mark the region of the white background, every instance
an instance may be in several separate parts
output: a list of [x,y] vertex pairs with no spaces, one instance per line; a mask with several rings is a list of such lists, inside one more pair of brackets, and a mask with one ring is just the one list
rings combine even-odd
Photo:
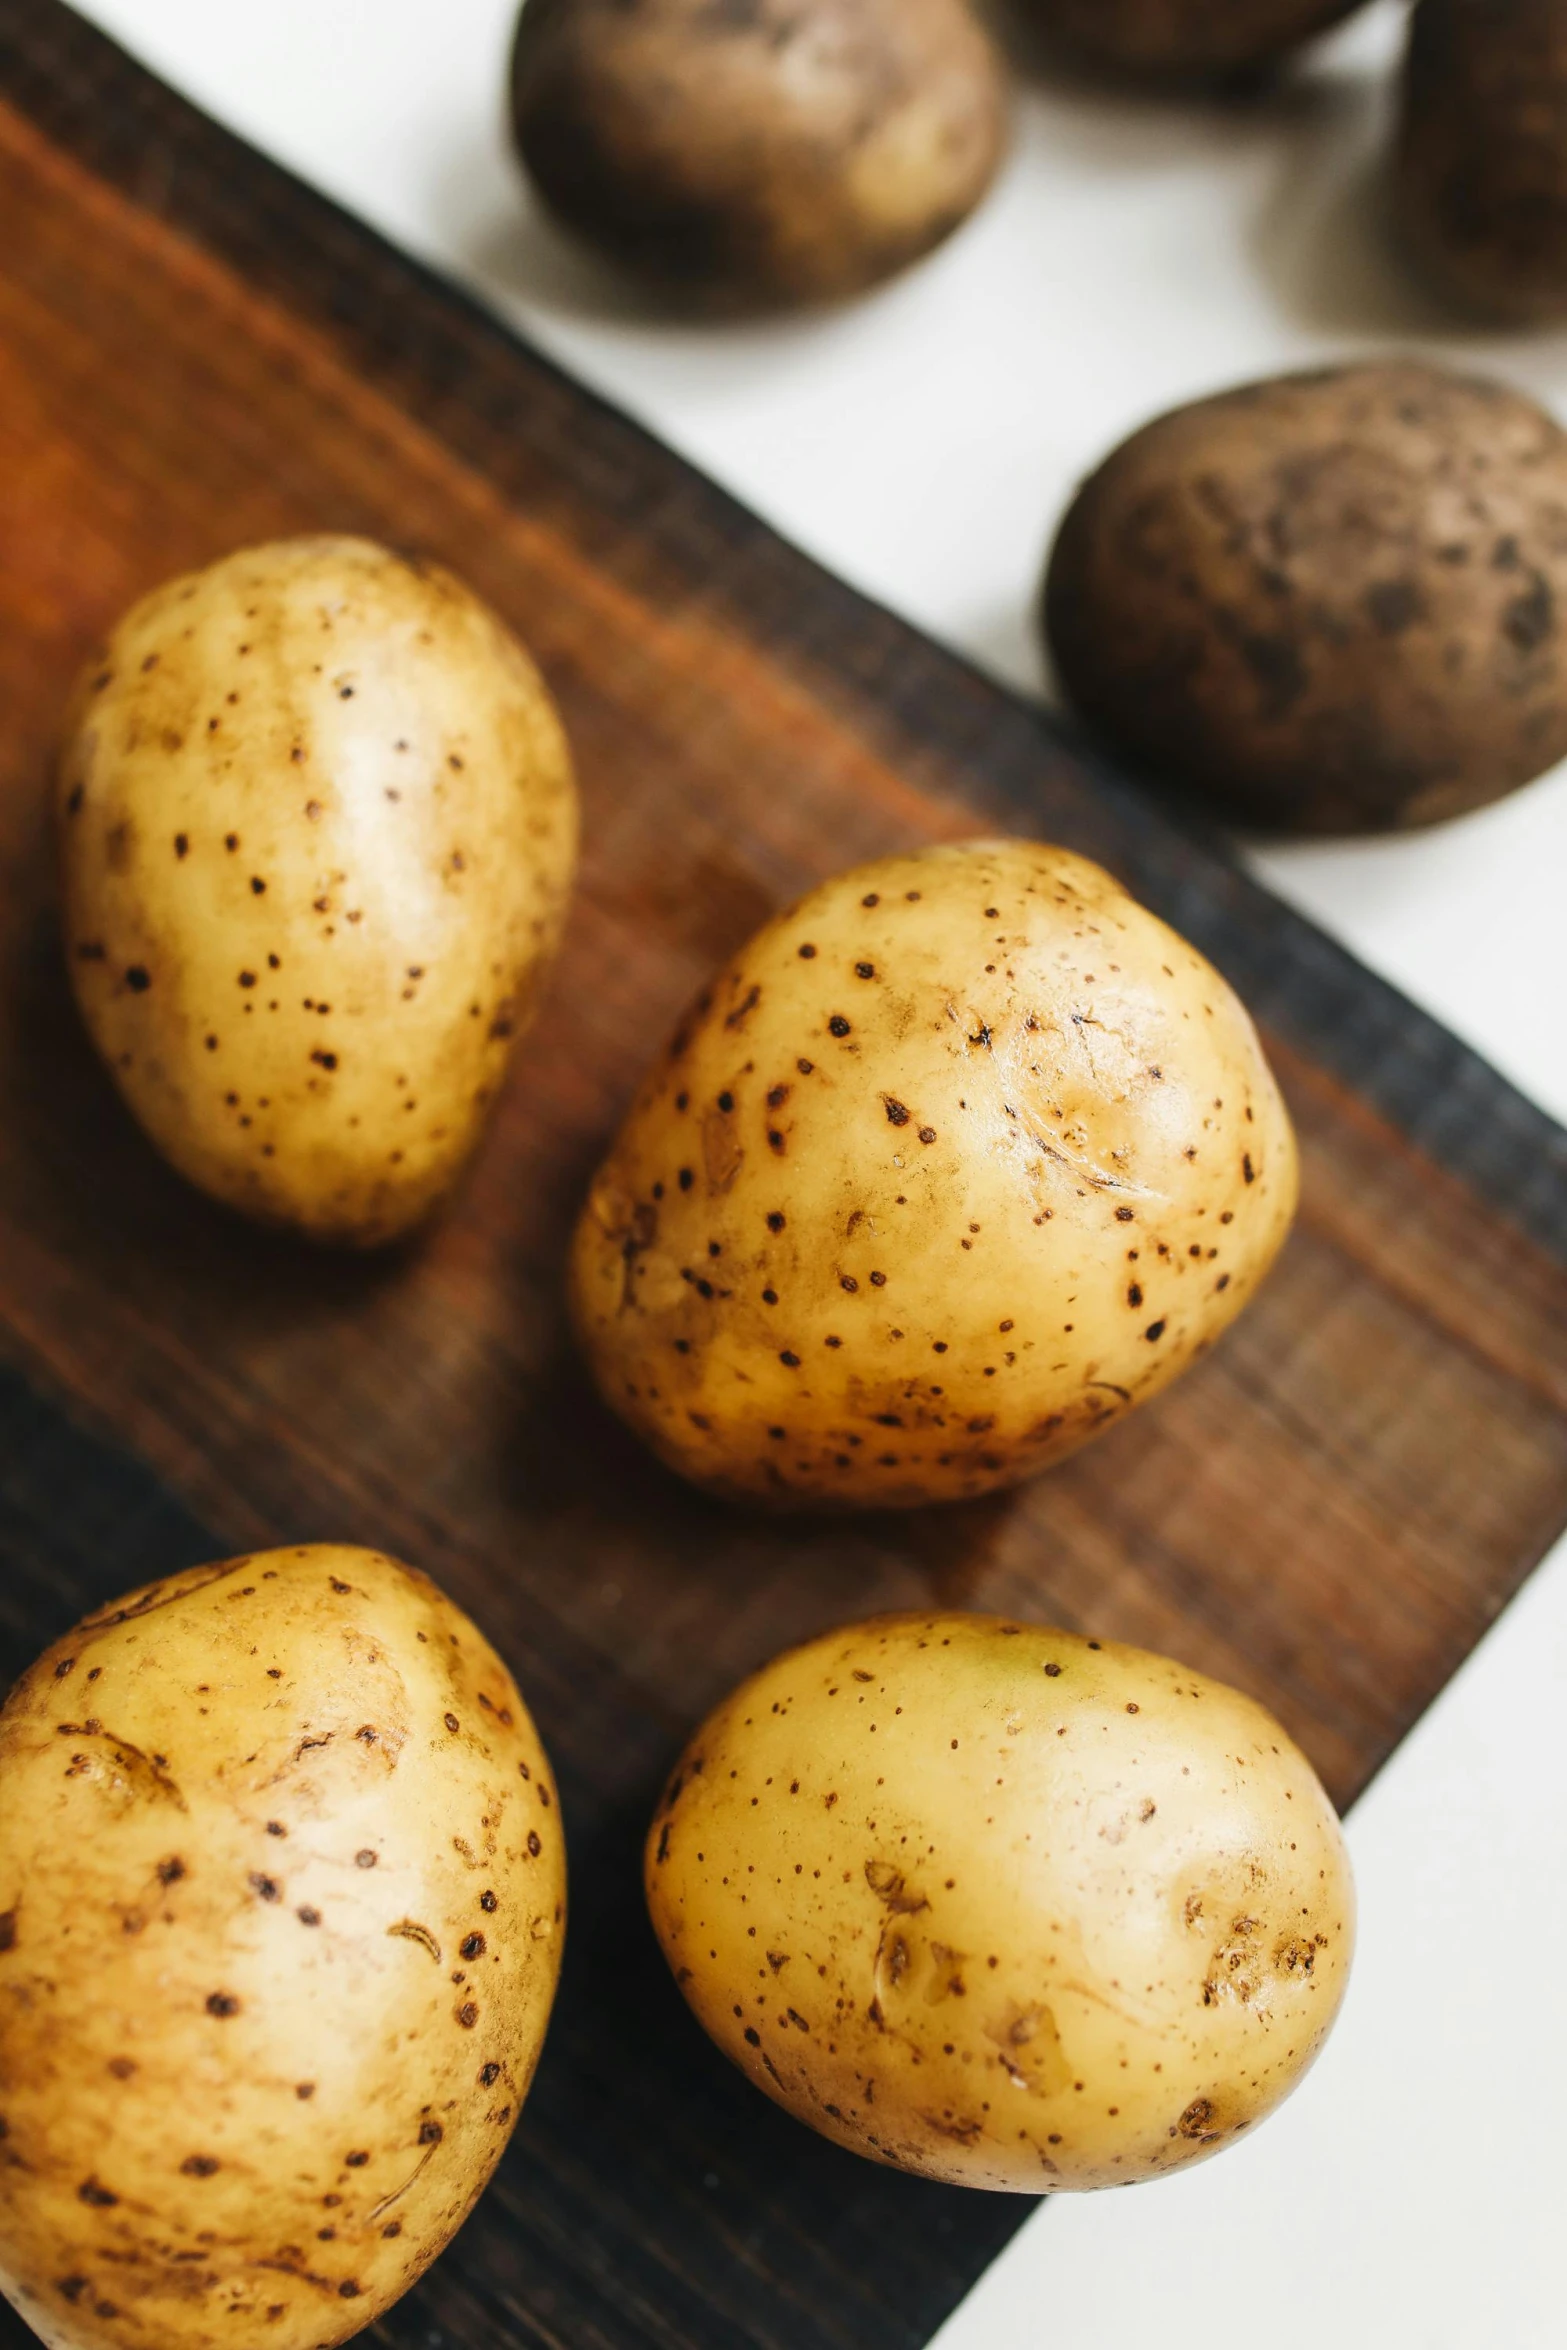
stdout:
[[[1443,318],[1407,280],[1385,232],[1378,174],[1402,9],[1381,0],[1265,98],[1166,101],[1025,79],[1012,160],[984,212],[940,255],[906,279],[835,315],[723,330],[669,324],[570,252],[533,215],[507,155],[500,104],[512,0],[90,0],[85,10],[214,112],[424,258],[450,270],[847,578],[1028,691],[1046,684],[1029,617],[1048,537],[1072,485],[1122,433],[1158,409],[1242,377],[1398,345],[1494,368],[1567,414],[1567,340],[1476,337]],[[1147,2340],[1178,2350],[1242,2335],[1282,2350],[1559,2350],[1567,2340],[1567,1705],[1567,1552],[1558,1553],[1358,1808],[1351,1827],[1364,1907],[1362,1957],[1340,2032],[1305,2090],[1258,2138],[1219,2163],[1146,2191],[1048,2204],[941,2339],[941,2350],[1108,2350]],[[1265,877],[1567,1121],[1567,770],[1490,810],[1426,838],[1257,853]]]

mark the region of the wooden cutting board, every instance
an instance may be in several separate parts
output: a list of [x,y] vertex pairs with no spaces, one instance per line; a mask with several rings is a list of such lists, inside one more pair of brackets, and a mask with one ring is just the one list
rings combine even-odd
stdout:
[[[388,1546],[437,1573],[510,1656],[561,1770],[574,1875],[565,1989],[537,2087],[494,2191],[423,2288],[372,2331],[382,2344],[504,2350],[917,2350],[1025,2213],[1023,2203],[938,2189],[858,2164],[778,2115],[708,2049],[664,1974],[641,1913],[636,1851],[658,1778],[694,1717],[748,1666],[836,1618],[935,1600],[1021,1612],[1165,1648],[1270,1702],[1347,1802],[1442,1685],[1567,1520],[1567,1140],[1486,1068],[1054,723],[835,583],[715,488],[439,283],[200,117],[52,0],[3,0],[0,43],[0,1680],[93,1603],[181,1563],[271,1541],[333,1537]],[[1101,859],[1223,966],[1260,1016],[1303,1136],[1302,1223],[1262,1301],[1194,1376],[1061,1472],[1001,1502],[869,1522],[776,1524],[703,1501],[657,1470],[591,1401],[563,1330],[559,1269],[573,1205],[648,1056],[711,967],[773,908],[837,865],[892,848],[1000,827],[1049,835]],[[419,1247],[377,1263],[335,1260],[247,1230],[179,1185],[134,1132],[82,1041],[63,984],[43,804],[66,683],[95,636],[143,588],[246,540],[321,527],[364,531],[435,553],[473,581],[533,644],[565,709],[586,787],[587,859],[565,956],[483,1155],[450,1218]]]

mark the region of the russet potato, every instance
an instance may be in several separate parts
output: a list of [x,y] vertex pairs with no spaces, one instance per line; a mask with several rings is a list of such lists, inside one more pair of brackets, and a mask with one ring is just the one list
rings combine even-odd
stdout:
[[1097,65],[1151,79],[1175,81],[1250,73],[1267,66],[1364,5],[1364,0],[1027,0],[1027,14],[1049,38]]
[[1044,621],[1067,697],[1126,754],[1235,822],[1283,832],[1352,833],[1424,826],[1493,801],[1567,756],[1567,432],[1536,402],[1497,383],[1402,358],[1274,378],[1205,398],[1155,420],[1122,443],[1081,488],[1062,523],[1047,572]]
[[934,247],[966,218],[987,190],[1006,144],[1006,84],[991,42],[964,0],[755,0],[743,7],[671,0],[526,0],[512,63],[512,112],[520,154],[545,201],[562,222],[616,261],[687,297],[726,307],[757,308],[842,298],[898,270]]
[[1396,176],[1400,222],[1413,252],[1434,287],[1476,318],[1504,325],[1556,324],[1567,317],[1567,9],[1562,0],[1421,0],[1413,10],[1403,85]]

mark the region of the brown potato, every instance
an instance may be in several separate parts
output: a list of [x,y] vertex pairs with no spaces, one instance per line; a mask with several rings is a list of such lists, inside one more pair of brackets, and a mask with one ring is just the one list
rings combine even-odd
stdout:
[[864,288],[927,253],[970,215],[991,182],[1006,142],[1006,91],[996,54],[963,0],[750,0],[746,7],[714,6],[708,0],[528,0],[518,30],[511,74],[518,148],[545,201],[560,220],[625,265],[708,300],[746,307],[837,299]]
[[1048,35],[1089,61],[1142,75],[1180,79],[1235,73],[1265,65],[1354,12],[1365,0],[1026,0],[1029,15]]
[[513,1678],[480,1633],[425,1577],[379,1554],[326,1545],[263,1553],[177,1574],[86,1620],[35,1664],[0,1712],[0,2287],[53,2350],[316,2350],[358,2334],[409,2288],[460,2227],[509,2141],[538,2058],[555,1990],[564,1930],[564,1841],[548,1763]]
[[1421,0],[1413,15],[1405,74],[1398,165],[1399,212],[1411,245],[1436,286],[1477,315],[1500,322],[1539,323],[1567,318],[1567,7],[1562,0]]
[[706,1487],[780,1505],[875,1507],[960,1498],[1016,1483],[1074,1450],[1190,1366],[1248,1302],[1284,1240],[1296,1203],[1295,1139],[1249,1018],[1219,974],[1096,865],[1041,843],[1002,839],[889,858],[833,879],[765,927],[702,996],[643,1089],[592,1188],[575,1236],[571,1273],[575,1319],[604,1396],[671,1466]]
[[891,1616],[828,1633],[773,1661],[716,1708],[691,1741],[650,1829],[644,1870],[650,1910],[664,1953],[696,2015],[720,2048],[764,2093],[825,2136],[868,2158],[958,2184],[1027,2193],[1124,2185],[1167,2174],[1218,2151],[1271,2112],[1310,2066],[1336,2018],[1354,1948],[1354,1888],[1336,1817],[1308,1762],[1270,1715],[1246,1697],[1161,1656],[999,1618],[940,1613]]
[[230,1206],[323,1240],[371,1246],[406,1232],[446,1196],[475,1145],[560,934],[575,855],[577,812],[569,756],[556,712],[528,656],[490,610],[448,573],[357,539],[320,536],[244,550],[154,592],[127,613],[82,678],[56,784],[69,967],[86,1023],[130,1109],[175,1168]]
[[1119,747],[1243,825],[1322,834],[1425,825],[1497,799],[1567,756],[1567,435],[1536,403],[1496,384],[1403,360],[1286,377],[1227,392],[1162,417],[1125,441],[1077,493],[1052,552],[1045,594],[1046,629],[1065,694]]

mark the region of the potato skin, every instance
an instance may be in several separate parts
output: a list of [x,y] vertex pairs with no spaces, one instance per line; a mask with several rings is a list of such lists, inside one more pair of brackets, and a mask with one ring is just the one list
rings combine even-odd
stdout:
[[1420,0],[1412,19],[1404,82],[1397,173],[1401,219],[1411,246],[1437,288],[1477,316],[1501,323],[1546,323],[1567,317],[1567,9],[1562,0]]
[[493,614],[450,574],[357,539],[318,537],[249,548],[153,592],[124,617],[80,684],[57,774],[67,947],[75,993],[95,1042],[131,1109],[163,1154],[187,1177],[231,1206],[322,1240],[371,1247],[409,1230],[448,1193],[477,1139],[563,922],[576,845],[576,793],[560,721],[529,659]]
[[937,245],[971,213],[990,185],[1006,143],[1007,94],[993,46],[961,0],[752,0],[743,8],[677,0],[528,0],[519,24],[512,66],[512,111],[520,155],[553,213],[621,264],[721,306],[765,306],[843,298],[904,267]]
[[773,1661],[716,1709],[690,1742],[650,1829],[644,1873],[653,1926],[690,2006],[719,2048],[777,2103],[840,2145],[880,2162],[960,2185],[1019,2192],[1089,2189],[1153,2179],[1217,2151],[1273,2110],[1313,2062],[1340,2006],[1354,1943],[1354,1890],[1337,1820],[1307,1761],[1268,1713],[1238,1693],[1152,1653],[980,1615],[907,1613],[831,1632]]
[[592,1188],[573,1243],[572,1294],[577,1326],[605,1397],[675,1469],[713,1490],[779,1504],[873,1507],[962,1498],[1015,1482],[1065,1455],[1188,1366],[1246,1303],[1283,1240],[1296,1205],[1297,1163],[1289,1121],[1247,1015],[1219,975],[1094,864],[1032,841],[979,841],[887,859],[835,878],[764,928],[698,1002],[643,1089]]
[[1029,0],[1029,11],[1046,33],[1089,61],[1141,76],[1178,79],[1233,73],[1266,65],[1354,12],[1365,0]]
[[1044,624],[1067,697],[1119,747],[1239,823],[1296,833],[1356,833],[1426,825],[1493,801],[1567,756],[1567,434],[1535,403],[1500,386],[1411,361],[1286,376],[1208,398],[1156,420],[1122,444],[1080,490],[1063,523],[1048,567]]
[[0,1712],[0,2286],[52,2350],[214,2350],[243,2341],[307,2350],[348,2340],[405,2292],[457,2231],[505,2148],[534,2070],[553,1998],[564,1928],[564,1846],[550,1767],[513,1680],[481,1634],[424,1576],[370,1551],[323,1546],[257,1554],[173,1576],[88,1619],[37,1662]]

